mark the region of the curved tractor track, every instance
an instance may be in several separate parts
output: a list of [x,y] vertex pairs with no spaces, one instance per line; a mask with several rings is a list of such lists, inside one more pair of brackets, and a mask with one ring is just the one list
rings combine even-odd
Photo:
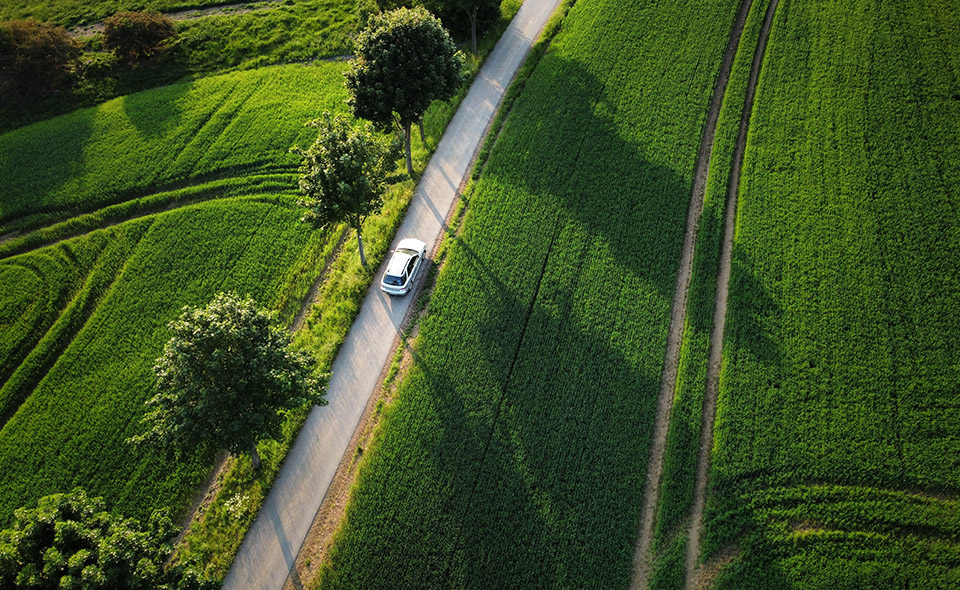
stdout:
[[748,130],[759,76],[773,20],[779,0],[770,0],[763,23],[753,60],[733,158],[725,211],[724,229],[709,350],[709,361],[704,399],[694,498],[689,523],[685,568],[686,589],[690,590],[699,587],[699,575],[700,539],[703,528],[703,517],[710,458],[721,368],[721,356],[732,263],[732,251],[740,176]]
[[669,328],[666,354],[662,373],[645,487],[639,535],[634,555],[631,589],[648,588],[652,561],[651,550],[670,417],[676,386],[680,351],[694,256],[696,236],[702,212],[707,178],[720,110],[739,42],[753,0],[743,0],[727,45],[715,85],[699,149],[688,215]]
[[[653,559],[651,547],[660,492],[666,443],[677,379],[679,359],[697,232],[702,211],[707,177],[711,164],[711,154],[724,95],[747,18],[753,4],[753,0],[743,0],[732,30],[717,79],[700,146],[672,312],[650,456],[639,535],[634,557],[634,573],[630,588],[643,589],[649,587]],[[708,473],[721,364],[721,355],[727,305],[739,179],[756,88],[773,19],[779,0],[770,0],[754,54],[735,147],[725,207],[723,236],[710,340],[707,381],[704,399],[693,503],[688,522],[688,539],[685,560],[685,584],[688,589],[700,587],[707,582],[699,568],[700,542]],[[729,558],[721,561],[721,565],[729,562]]]

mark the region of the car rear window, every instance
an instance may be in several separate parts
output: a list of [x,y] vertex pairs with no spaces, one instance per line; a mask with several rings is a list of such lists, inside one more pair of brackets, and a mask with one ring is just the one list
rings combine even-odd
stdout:
[[383,278],[383,283],[390,286],[403,286],[403,281],[402,277],[391,275],[386,273]]

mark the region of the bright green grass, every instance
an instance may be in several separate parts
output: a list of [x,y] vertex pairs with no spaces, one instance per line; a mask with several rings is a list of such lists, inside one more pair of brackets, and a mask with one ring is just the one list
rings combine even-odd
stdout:
[[702,421],[703,397],[705,392],[717,275],[722,243],[725,207],[734,151],[753,58],[767,4],[764,0],[754,0],[745,23],[719,114],[695,249],[674,401],[671,411],[652,548],[654,555],[650,586],[655,589],[680,588],[684,586],[684,562],[690,511],[693,500]]
[[194,72],[206,72],[237,68],[246,69],[270,64],[314,61],[319,58],[349,54],[352,50],[352,36],[356,26],[356,18],[353,12],[355,4],[352,0],[299,0],[296,2],[269,4],[262,9],[243,13],[228,13],[181,21],[176,25],[189,69]]
[[741,183],[720,397],[717,417],[705,555],[733,543],[741,555],[718,582],[720,588],[954,588],[960,585],[960,536],[956,500],[960,485],[960,223],[960,84],[960,17],[953,2],[891,3],[862,0],[850,2],[781,2],[774,22],[753,113]]
[[326,110],[345,110],[341,63],[321,63],[311,66],[279,66],[206,78],[130,95],[0,135],[0,178],[0,234],[13,229],[27,229],[167,190],[229,176],[241,188],[253,182],[243,176],[285,171],[295,183],[297,159],[287,151],[292,144],[311,142],[313,134],[303,123]]
[[[99,21],[117,12],[135,10],[147,10],[167,12],[214,5],[225,4],[223,0],[99,0],[93,2],[82,0],[23,0],[19,2],[4,2],[0,7],[0,20],[8,20],[28,18],[64,25],[73,25]],[[259,4],[270,5],[275,3],[261,2]]]
[[[291,144],[313,139],[303,123],[327,108],[344,108],[340,63],[311,66],[285,66],[228,75],[138,94],[0,136],[0,144],[16,147],[2,165],[10,178],[0,200],[5,219],[15,218],[24,232],[0,245],[0,303],[2,375],[0,382],[0,521],[29,499],[83,485],[93,494],[107,497],[112,509],[127,515],[144,516],[154,507],[183,508],[208,471],[211,458],[190,450],[178,460],[130,447],[124,440],[139,431],[144,399],[151,395],[153,362],[167,338],[166,325],[185,304],[203,304],[217,291],[231,289],[250,294],[289,323],[340,233],[314,231],[300,222],[295,206],[295,159],[286,152]],[[62,217],[65,221],[36,230],[30,228]],[[32,249],[65,238],[54,246]]]
[[571,11],[550,52],[545,55],[518,98],[469,203],[462,233],[452,244],[414,350],[415,363],[387,410],[376,443],[366,453],[343,528],[319,584],[324,587],[626,587],[638,524],[649,439],[696,151],[719,61],[736,8],[736,2],[665,3],[580,0]]
[[283,275],[305,249],[324,237],[297,222],[299,215],[289,199],[241,199],[196,205],[117,226],[138,242],[99,305],[0,433],[0,513],[5,519],[28,498],[34,498],[82,485],[92,494],[109,497],[112,508],[124,514],[143,517],[156,507],[181,509],[208,469],[209,458],[191,451],[175,462],[150,450],[136,450],[123,441],[140,430],[139,418],[144,412],[143,401],[151,395],[153,363],[168,336],[166,325],[185,304],[202,305],[217,291],[232,290],[253,295],[259,301],[270,301],[283,285]]

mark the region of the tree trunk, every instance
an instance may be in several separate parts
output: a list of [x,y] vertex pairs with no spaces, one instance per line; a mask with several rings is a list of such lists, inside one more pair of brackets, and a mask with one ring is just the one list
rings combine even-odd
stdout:
[[251,454],[250,454],[253,466],[255,472],[259,472],[261,467],[261,460],[259,454],[257,450],[256,443],[254,443],[251,448]]
[[471,33],[472,49],[473,53],[477,53],[477,34],[476,34],[478,15],[478,10],[476,7],[470,12]]
[[361,263],[364,268],[367,268],[367,262],[365,256],[362,238],[361,231],[359,223],[355,228],[357,234],[358,242],[358,249]]
[[423,119],[422,116],[418,122],[418,123],[421,142],[426,146],[426,142],[423,123]]
[[413,176],[411,149],[411,127],[412,123],[408,121],[404,126],[404,144],[406,164],[407,172],[409,176]]

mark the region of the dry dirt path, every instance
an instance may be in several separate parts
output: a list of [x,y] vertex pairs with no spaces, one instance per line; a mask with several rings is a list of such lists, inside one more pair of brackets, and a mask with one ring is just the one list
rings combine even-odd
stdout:
[[[389,360],[403,322],[412,301],[409,297],[391,298],[380,292],[376,279],[334,363],[327,397],[329,405],[323,408],[314,408],[307,419],[278,476],[224,581],[224,590],[277,590],[281,589],[343,456],[350,451],[349,443],[369,397],[377,387],[381,370]],[[445,221],[506,87],[560,0],[526,0],[488,58],[440,142],[423,175],[396,238],[416,237],[426,242],[433,252],[445,228]]]
[[668,334],[667,349],[662,374],[646,481],[639,535],[633,559],[633,575],[630,587],[635,590],[648,588],[651,562],[651,547],[670,416],[676,385],[680,350],[694,255],[697,230],[702,212],[707,177],[720,109],[741,34],[752,2],[744,0],[738,14],[726,48],[712,97],[700,145],[690,203]]
[[770,0],[754,55],[734,152],[725,212],[724,231],[718,275],[709,349],[709,360],[704,398],[694,497],[689,525],[687,549],[685,559],[685,586],[689,590],[699,587],[704,581],[698,579],[700,546],[710,457],[721,367],[721,356],[732,262],[732,251],[740,176],[749,124],[758,80],[773,19],[779,0]]

